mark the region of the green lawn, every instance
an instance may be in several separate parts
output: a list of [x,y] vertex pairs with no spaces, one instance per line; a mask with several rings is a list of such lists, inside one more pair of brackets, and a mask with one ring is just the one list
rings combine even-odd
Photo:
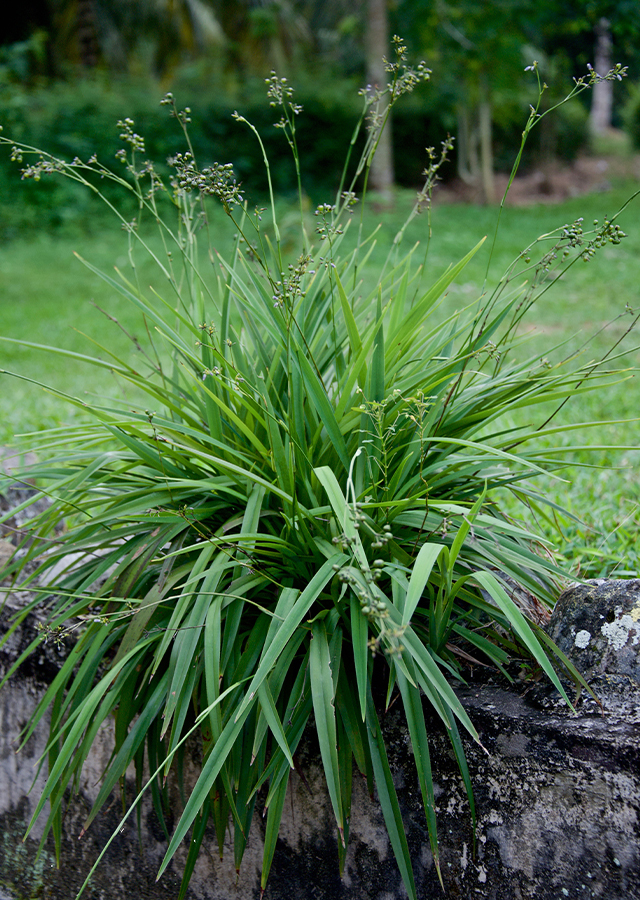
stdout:
[[[30,235],[17,238],[0,248],[1,293],[0,332],[3,336],[108,357],[90,338],[131,361],[137,354],[125,331],[147,344],[146,326],[129,304],[74,257],[74,251],[105,271],[129,267],[126,234],[106,218],[94,224],[89,234]],[[473,301],[485,286],[489,291],[509,264],[538,236],[583,216],[586,228],[617,212],[635,188],[629,183],[609,192],[580,197],[559,205],[504,209],[487,281],[486,276],[496,220],[497,210],[471,206],[435,204],[432,214],[433,237],[429,243],[427,215],[416,217],[406,231],[399,251],[407,251],[419,240],[418,257],[426,257],[424,281],[425,286],[487,234],[487,241],[443,301],[442,312]],[[545,488],[584,520],[584,526],[565,521],[564,553],[588,575],[608,571],[635,573],[637,566],[636,532],[639,523],[640,471],[640,423],[634,421],[589,428],[576,440],[575,432],[559,439],[574,443],[623,446],[633,448],[577,455],[602,468],[575,469]],[[600,358],[623,335],[631,321],[624,307],[640,308],[640,199],[625,209],[618,220],[628,235],[619,246],[606,245],[589,263],[578,261],[539,301],[529,316],[532,350],[541,350],[550,357],[581,350],[584,361]],[[0,346],[0,368],[88,400],[116,395],[122,388],[111,375],[73,360],[3,342]],[[0,374],[0,444],[10,444],[16,434],[61,426],[81,414],[53,394],[30,382]],[[560,423],[633,418],[639,414],[638,379],[632,378],[576,398],[562,409]],[[401,193],[394,213],[368,216],[365,228],[380,220],[376,246],[368,264],[360,273],[366,287],[388,252],[412,202],[412,194]],[[170,299],[169,286],[142,256],[135,274],[144,287],[151,283],[161,295]],[[639,364],[640,333],[625,336],[617,352],[625,352],[615,365],[629,367]],[[211,223],[214,246],[225,252],[231,245],[231,234],[221,213]],[[282,239],[287,246],[287,218],[296,216],[286,211]],[[292,245],[291,254],[295,260],[299,249]],[[96,308],[101,307],[118,325]]]

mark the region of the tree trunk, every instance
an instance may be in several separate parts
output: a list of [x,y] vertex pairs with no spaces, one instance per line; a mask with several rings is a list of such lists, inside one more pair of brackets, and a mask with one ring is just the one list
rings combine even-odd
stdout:
[[495,199],[495,185],[493,167],[492,128],[492,109],[487,88],[482,84],[479,98],[470,110],[466,105],[460,105],[457,110],[458,126],[457,165],[458,175],[464,183],[472,186],[483,203],[493,203]]
[[469,108],[466,104],[460,103],[457,109],[457,118],[458,128],[456,137],[457,171],[459,178],[466,184],[472,185],[477,184],[479,168],[477,154],[477,132],[472,123]]
[[489,204],[495,201],[495,187],[493,165],[492,126],[492,110],[490,98],[490,91],[484,78],[481,83],[481,93],[479,105],[479,129],[482,187],[483,201]]
[[[613,83],[609,81],[595,83],[592,92],[592,100],[589,123],[591,134],[596,135],[603,134],[611,128],[612,116]],[[600,18],[595,30],[596,39],[595,52],[595,70],[600,75],[605,75],[612,67],[611,59],[612,47],[610,24],[606,18]]]
[[[384,89],[389,77],[384,69],[383,58],[389,55],[387,0],[368,0],[367,5],[366,47],[368,83],[374,88]],[[379,140],[377,151],[372,163],[369,179],[370,187],[379,194],[380,201],[386,205],[391,205],[393,198],[392,190],[394,179],[391,122],[389,118]]]

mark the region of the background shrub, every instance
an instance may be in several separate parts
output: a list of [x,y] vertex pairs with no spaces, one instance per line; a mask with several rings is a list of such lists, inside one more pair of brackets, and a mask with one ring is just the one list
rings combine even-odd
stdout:
[[[0,118],[7,134],[32,146],[44,146],[69,162],[76,156],[86,160],[94,152],[103,163],[110,165],[118,146],[116,124],[126,109],[145,139],[148,154],[166,174],[165,160],[182,147],[173,123],[158,113],[160,90],[157,83],[96,73],[91,76],[26,90],[12,83],[0,87]],[[231,116],[239,107],[260,131],[270,160],[274,190],[282,197],[293,196],[297,188],[293,163],[280,131],[273,127],[279,115],[264,103],[264,81],[254,78],[235,94],[185,81],[174,89],[182,105],[192,108],[191,139],[197,156],[204,166],[218,159],[233,163],[239,182],[250,185],[253,198],[268,192],[260,148]],[[356,126],[361,108],[355,82],[305,79],[295,95],[305,110],[297,126],[303,180],[311,205],[333,200],[342,170],[344,151]],[[80,225],[86,229],[100,208],[93,196],[72,182],[46,179],[39,185],[21,183],[20,169],[3,154],[0,158],[0,206],[3,212],[0,230],[5,238],[24,228],[39,226],[47,229]],[[394,111],[393,130],[396,181],[399,186],[418,188],[426,162],[425,147],[436,146],[448,134],[456,135],[455,97],[447,89],[436,89],[422,85]],[[531,160],[554,155],[571,160],[586,144],[586,111],[577,99],[562,108],[532,137]],[[521,134],[525,99],[501,104],[494,130],[496,169],[509,171]],[[455,149],[439,174],[447,181],[456,172]],[[351,158],[358,159],[363,145],[361,137]],[[107,197],[115,197],[112,186],[103,184]]]

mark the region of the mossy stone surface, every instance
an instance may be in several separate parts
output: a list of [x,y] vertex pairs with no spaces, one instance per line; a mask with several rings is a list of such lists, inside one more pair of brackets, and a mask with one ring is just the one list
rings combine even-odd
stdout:
[[601,676],[618,676],[640,685],[640,579],[618,580],[598,579],[570,587],[561,594],[554,610],[547,630],[554,641],[576,666],[588,681]]

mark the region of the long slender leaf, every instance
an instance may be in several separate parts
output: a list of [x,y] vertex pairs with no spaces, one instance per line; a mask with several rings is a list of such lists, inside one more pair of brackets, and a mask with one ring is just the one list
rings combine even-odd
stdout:
[[329,647],[323,623],[315,622],[313,626],[310,654],[310,678],[316,728],[319,741],[322,760],[330,797],[342,843],[345,844],[344,829],[343,808],[340,773],[338,759],[336,720],[335,716],[333,674],[331,669]]
[[406,836],[392,775],[390,770],[383,737],[370,693],[367,699],[367,734],[378,796],[396,861],[400,870],[405,888],[410,898],[417,900],[416,888]]

